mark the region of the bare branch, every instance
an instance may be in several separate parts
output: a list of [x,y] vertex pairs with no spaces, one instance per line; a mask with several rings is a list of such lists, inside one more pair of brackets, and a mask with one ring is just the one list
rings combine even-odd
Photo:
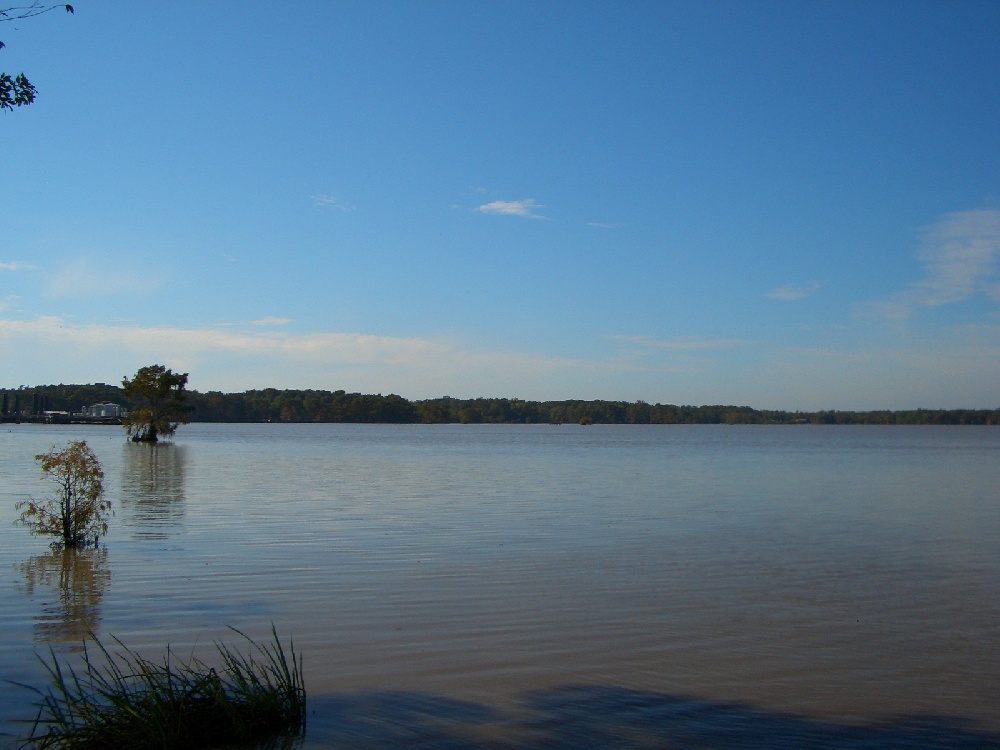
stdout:
[[4,9],[0,9],[0,21],[12,21],[25,19],[35,17],[59,8],[63,8],[67,13],[74,14],[73,5],[65,4],[44,5],[38,2],[34,2],[29,5],[10,7]]

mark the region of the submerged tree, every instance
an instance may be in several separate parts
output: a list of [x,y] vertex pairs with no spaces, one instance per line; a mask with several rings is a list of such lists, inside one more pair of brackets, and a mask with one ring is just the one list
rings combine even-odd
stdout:
[[[22,72],[14,77],[0,70],[0,109],[6,109],[11,110],[15,107],[29,105],[35,100],[37,92],[34,86]],[[67,13],[74,13],[73,5],[65,4],[46,5],[36,0],[25,6],[0,8],[0,21],[14,21],[26,19],[46,13],[58,8],[64,8]],[[0,50],[4,47],[4,43],[0,40]]]
[[156,443],[161,436],[171,436],[179,424],[187,424],[190,409],[185,402],[188,373],[177,374],[159,364],[141,368],[131,380],[123,377],[123,393],[132,404],[128,416],[122,421],[132,441]]
[[40,462],[42,473],[56,484],[55,495],[42,503],[31,499],[17,503],[15,508],[22,511],[17,523],[28,526],[33,535],[51,535],[59,538],[52,545],[68,548],[88,546],[92,542],[96,548],[101,534],[107,534],[107,515],[111,509],[111,503],[104,498],[103,471],[97,458],[85,441],[75,441],[59,452],[54,448],[48,453],[36,455],[35,460]]

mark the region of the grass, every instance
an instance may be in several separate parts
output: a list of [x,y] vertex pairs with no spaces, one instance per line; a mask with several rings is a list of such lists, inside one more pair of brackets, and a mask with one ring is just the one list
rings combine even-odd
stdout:
[[51,681],[47,692],[27,686],[40,696],[39,710],[23,748],[69,748],[85,750],[163,750],[255,744],[270,738],[299,737],[305,732],[305,696],[300,655],[297,660],[292,643],[287,656],[272,625],[273,642],[261,645],[231,627],[246,643],[244,652],[217,642],[216,647],[221,664],[218,670],[197,659],[179,661],[168,648],[161,662],[147,660],[114,639],[122,650],[113,654],[95,637],[96,650],[84,644],[83,665],[79,671],[61,664],[52,650],[50,660],[42,659]]

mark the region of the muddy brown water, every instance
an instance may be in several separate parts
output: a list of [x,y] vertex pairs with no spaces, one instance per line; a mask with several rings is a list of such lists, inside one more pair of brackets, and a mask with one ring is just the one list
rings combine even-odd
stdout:
[[[44,685],[38,657],[50,648],[72,661],[88,630],[146,653],[210,654],[213,640],[234,641],[228,625],[265,640],[272,624],[304,657],[310,712],[305,747],[800,747],[1000,747],[1000,427],[226,425],[195,424],[181,427],[174,442],[153,447],[127,444],[119,427],[5,425],[0,435],[0,679]],[[45,493],[33,455],[81,437],[89,441],[104,466],[115,511],[105,549],[66,556],[14,525],[16,499]],[[24,736],[17,719],[32,715],[30,693],[0,683],[0,733]]]

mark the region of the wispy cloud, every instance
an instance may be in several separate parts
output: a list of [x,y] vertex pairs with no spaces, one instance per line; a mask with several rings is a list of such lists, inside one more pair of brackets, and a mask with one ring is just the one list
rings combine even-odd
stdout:
[[254,321],[252,321],[252,325],[261,327],[270,326],[285,326],[290,324],[294,321],[291,318],[275,317],[268,316]]
[[18,272],[21,271],[41,271],[40,267],[30,264],[14,261],[16,262],[0,262],[0,271]]
[[[250,328],[176,328],[121,324],[74,324],[67,319],[51,316],[26,320],[0,317],[0,351],[23,351],[23,358],[0,357],[0,383],[111,382],[143,365],[159,363],[191,375],[192,389],[238,391],[259,387],[339,389],[369,393],[399,393],[409,398],[497,396],[507,395],[533,399],[602,398],[672,403],[743,403],[760,408],[802,409],[959,408],[992,408],[996,403],[995,383],[1000,375],[1000,325],[957,328],[903,347],[843,347],[821,343],[807,348],[777,348],[765,342],[690,337],[662,340],[641,336],[615,336],[619,351],[597,358],[560,357],[531,352],[482,350],[446,338],[406,338],[330,332],[302,333]],[[742,346],[754,347],[745,357]]]
[[160,274],[150,272],[142,273],[122,267],[120,263],[88,259],[74,259],[61,267],[48,279],[48,294],[52,297],[60,298],[73,297],[79,298],[112,296],[125,293],[129,294],[146,293],[162,285],[163,279]]
[[917,308],[941,306],[965,301],[981,293],[1000,301],[1000,284],[997,279],[998,263],[1000,256],[1000,210],[978,210],[949,214],[940,221],[924,229],[918,257],[924,268],[924,277],[904,289],[884,299],[869,303],[863,308],[886,318],[904,320],[912,315]]
[[573,359],[526,352],[475,350],[446,339],[389,337],[354,333],[321,332],[297,334],[280,331],[224,328],[179,328],[130,325],[74,324],[60,317],[49,316],[28,320],[0,319],[0,346],[15,347],[30,343],[35,359],[50,361],[88,361],[90,368],[127,372],[139,365],[158,362],[198,375],[213,388],[243,389],[278,384],[284,387],[359,387],[367,391],[423,393],[425,397],[454,393],[456,388],[471,395],[494,393],[500,388],[537,388],[539,383],[560,383],[572,393],[583,395],[588,377],[606,378],[622,371],[637,371],[635,367],[615,361]]
[[616,223],[604,222],[595,222],[586,222],[586,226],[603,229],[616,229],[621,227],[621,224]]
[[477,210],[482,213],[496,215],[515,216],[524,218],[541,219],[548,218],[538,212],[545,207],[529,197],[529,199],[510,201],[497,200],[479,206]]
[[791,285],[778,287],[765,295],[768,298],[783,301],[796,301],[807,298],[819,290],[821,285],[817,282],[812,282],[802,285]]
[[313,205],[343,212],[351,212],[355,210],[355,206],[353,204],[343,201],[332,195],[319,194],[312,196]]
[[735,339],[718,339],[684,338],[669,340],[657,340],[642,336],[632,336],[621,335],[608,337],[612,340],[642,348],[666,351],[692,351],[718,349],[725,349],[753,343],[745,340]]

